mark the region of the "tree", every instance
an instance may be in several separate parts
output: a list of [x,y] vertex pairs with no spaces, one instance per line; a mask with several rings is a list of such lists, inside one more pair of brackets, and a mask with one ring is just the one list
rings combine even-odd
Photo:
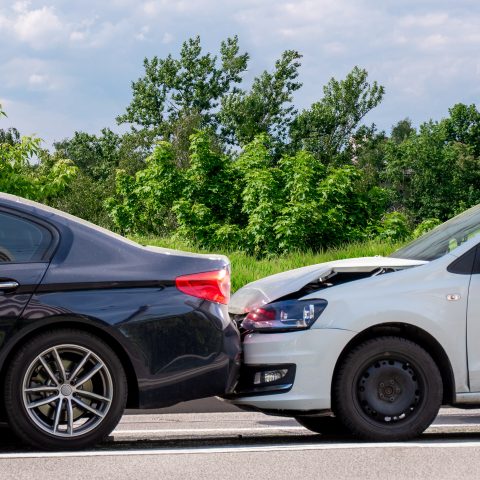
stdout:
[[124,170],[117,170],[114,195],[106,200],[105,205],[116,227],[123,233],[160,234],[170,233],[175,226],[172,211],[174,201],[179,197],[182,190],[182,180],[181,175],[175,164],[172,146],[167,142],[160,142],[156,147],[153,152],[146,160],[144,169],[138,171],[134,176],[130,175]]
[[200,119],[198,127],[202,128],[211,127],[215,129],[218,123],[217,112],[222,97],[228,94],[237,92],[237,85],[241,80],[241,74],[246,70],[249,57],[247,53],[239,53],[238,37],[228,38],[220,44],[220,58],[209,53],[203,54],[199,35],[183,43],[178,60],[170,55],[163,59],[155,56],[150,60],[145,57],[144,62],[145,75],[132,83],[133,98],[125,113],[117,117],[118,123],[130,123],[136,130],[140,130],[153,138],[158,137],[169,141],[175,130],[175,126],[181,118],[198,115]]
[[12,127],[5,130],[4,129],[0,129],[0,143],[4,143],[12,145],[21,143],[21,137],[20,133],[16,128]]
[[457,142],[471,147],[472,154],[478,157],[480,154],[480,114],[475,105],[455,104],[449,111],[450,116],[443,120],[443,122],[446,132],[446,139],[450,142]]
[[68,138],[54,143],[55,153],[63,157],[71,159],[83,174],[90,176],[93,180],[100,181],[104,181],[114,173],[115,168],[123,168],[133,171],[133,173],[141,167],[145,156],[143,152],[136,149],[136,145],[132,138],[127,135],[121,136],[115,133],[110,128],[103,128],[99,136],[83,132],[75,132],[72,138]]
[[385,169],[385,146],[387,137],[384,131],[378,131],[373,123],[371,126],[361,125],[351,137],[348,147],[345,150],[345,157],[351,159],[352,164],[356,165],[363,173],[362,180],[367,188],[375,186],[384,186],[382,179],[382,174]]
[[395,124],[392,128],[390,137],[392,141],[398,144],[402,142],[408,138],[412,134],[416,132],[412,125],[412,121],[408,118],[404,118],[406,119],[401,120]]
[[[20,143],[21,136],[19,132],[16,128],[11,127],[7,129],[0,129],[0,144],[8,143],[12,145]],[[0,117],[7,117],[6,113],[2,110],[2,106],[0,103]]]
[[115,192],[115,169],[121,169],[131,175],[145,166],[146,147],[139,142],[139,137],[129,133],[122,135],[117,134],[108,128],[104,128],[98,136],[84,132],[75,132],[73,136],[54,143],[54,152],[48,155],[44,153],[41,155],[43,163],[51,162],[59,158],[70,158],[78,168],[78,174],[64,194],[51,201],[51,205],[77,216],[110,229],[114,226],[104,205],[105,200]]
[[286,143],[289,126],[296,113],[295,108],[292,103],[294,92],[300,88],[302,84],[297,81],[301,55],[293,50],[286,50],[275,64],[275,70],[271,73],[264,71],[260,76],[255,78],[249,92],[242,90],[223,97],[220,114],[222,138],[232,145],[245,145],[253,140],[257,135],[265,133],[278,144]]
[[451,116],[438,122],[430,121],[421,125],[418,133],[410,136],[400,144],[391,140],[387,143],[385,153],[386,167],[385,178],[394,189],[397,205],[404,205],[416,223],[428,218],[438,219],[443,221],[471,206],[480,203],[480,159],[475,153],[475,137],[468,135],[469,130],[462,127],[466,123],[458,121],[457,113],[467,111],[461,107],[451,110]]
[[[10,142],[0,142],[0,191],[17,195],[34,200],[45,202],[61,194],[76,175],[77,170],[69,160],[60,159],[49,164],[38,163],[34,164],[31,160],[41,154],[41,140],[35,137],[23,136],[18,141]],[[0,116],[6,116],[0,105]]]
[[367,81],[368,75],[367,71],[355,66],[345,79],[339,81],[333,78],[328,83],[323,89],[323,98],[319,101],[314,103],[309,110],[303,111],[293,122],[290,131],[293,150],[304,149],[312,153],[326,164],[334,163],[341,164],[347,161],[348,157],[342,155],[356,129],[366,114],[380,103],[384,94],[384,87],[379,85],[375,81],[371,84]]
[[238,246],[239,242],[239,226],[235,224],[240,216],[241,205],[237,203],[238,188],[235,184],[239,179],[235,177],[230,158],[216,149],[209,133],[199,131],[190,138],[190,159],[188,168],[182,170],[183,188],[174,203],[173,208],[178,225],[177,234],[183,238],[187,238],[204,247],[217,248],[227,245],[231,247]]

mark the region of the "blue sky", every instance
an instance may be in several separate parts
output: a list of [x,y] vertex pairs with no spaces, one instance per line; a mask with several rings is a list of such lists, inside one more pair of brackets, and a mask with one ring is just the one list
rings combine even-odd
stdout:
[[304,55],[300,78],[304,85],[294,99],[299,108],[305,108],[321,97],[322,87],[330,77],[342,78],[355,64],[368,70],[370,77],[386,87],[386,95],[382,104],[370,114],[367,120],[388,131],[393,123],[409,115],[416,125],[423,120],[445,116],[449,107],[458,102],[479,104],[480,88],[480,2],[476,0],[372,1],[360,0],[180,0],[145,0],[75,1],[68,0],[10,1],[0,0],[0,101],[9,118],[0,120],[0,128],[15,126],[24,134],[36,133],[48,143],[70,136],[76,129],[95,133],[105,126],[115,127],[115,117],[124,111],[131,98],[130,82],[142,75],[142,58],[176,53],[184,39],[199,34],[206,50],[217,51],[220,40],[238,33],[242,48],[252,55],[246,81],[265,69],[270,69],[283,50],[296,49]]

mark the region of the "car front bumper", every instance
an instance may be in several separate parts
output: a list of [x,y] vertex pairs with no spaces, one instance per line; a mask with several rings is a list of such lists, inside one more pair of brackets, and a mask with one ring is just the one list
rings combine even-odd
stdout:
[[[243,372],[248,372],[249,378],[241,378],[239,384],[241,388],[228,400],[240,407],[269,411],[316,411],[331,409],[331,384],[336,363],[343,349],[356,334],[352,331],[336,329],[311,329],[297,332],[279,333],[253,333],[246,336],[243,343],[244,355],[244,365]],[[255,370],[262,371],[269,369],[274,370],[287,367],[290,366],[288,382],[277,381],[265,389],[253,385],[251,372]]]

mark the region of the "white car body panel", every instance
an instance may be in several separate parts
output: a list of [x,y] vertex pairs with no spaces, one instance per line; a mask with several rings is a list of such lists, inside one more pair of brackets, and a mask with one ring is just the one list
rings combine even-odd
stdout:
[[337,359],[344,347],[355,336],[357,332],[335,329],[324,330],[291,332],[280,335],[274,333],[270,334],[251,334],[245,339],[244,348],[244,354],[249,363],[256,364],[275,364],[290,363],[298,365],[294,384],[290,392],[279,394],[235,398],[234,403],[238,405],[251,405],[261,409],[288,410],[322,410],[330,408],[331,380]]
[[472,275],[470,286],[470,291],[467,314],[467,343],[468,357],[469,375],[470,387],[472,391],[480,391],[480,347],[479,343],[480,335],[480,275]]

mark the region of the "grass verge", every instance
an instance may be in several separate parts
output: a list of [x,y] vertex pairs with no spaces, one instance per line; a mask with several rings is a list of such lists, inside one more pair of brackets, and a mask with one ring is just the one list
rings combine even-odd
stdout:
[[292,269],[339,259],[380,255],[388,255],[402,245],[398,243],[372,241],[361,243],[354,243],[339,247],[332,248],[321,252],[295,252],[285,255],[258,259],[243,252],[237,251],[222,251],[212,252],[172,238],[146,237],[133,237],[132,239],[144,245],[151,245],[199,253],[220,253],[229,257],[232,267],[232,288],[233,292],[250,282],[273,274]]

